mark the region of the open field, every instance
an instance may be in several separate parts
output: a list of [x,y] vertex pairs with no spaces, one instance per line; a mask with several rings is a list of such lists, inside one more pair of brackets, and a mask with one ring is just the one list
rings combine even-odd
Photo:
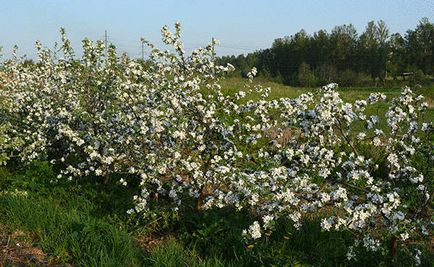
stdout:
[[[353,102],[358,99],[365,99],[372,93],[378,92],[383,93],[390,98],[399,96],[402,89],[401,87],[387,88],[377,87],[379,88],[371,87],[342,87],[337,90],[342,96],[343,100],[350,102]],[[320,88],[309,88],[293,87],[269,81],[264,79],[259,78],[255,79],[255,83],[259,84],[265,87],[270,87],[271,90],[269,98],[272,99],[283,97],[295,98],[301,94],[309,92],[318,92]],[[221,81],[222,88],[227,94],[232,94],[238,91],[248,83],[247,79],[237,78],[226,78]],[[421,94],[425,97],[425,101],[428,103],[430,110],[434,109],[434,86],[427,86],[423,87],[419,86],[415,88],[412,88],[416,94]]]

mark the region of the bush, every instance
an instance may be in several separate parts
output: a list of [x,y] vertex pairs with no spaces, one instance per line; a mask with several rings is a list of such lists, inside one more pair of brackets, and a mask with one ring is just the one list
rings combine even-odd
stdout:
[[345,86],[354,86],[358,84],[360,80],[359,78],[359,74],[349,69],[346,70],[340,73],[337,79],[337,81],[340,85]]
[[315,74],[317,78],[317,83],[320,85],[322,85],[337,81],[337,79],[338,77],[336,68],[332,65],[324,64],[322,64],[315,70]]

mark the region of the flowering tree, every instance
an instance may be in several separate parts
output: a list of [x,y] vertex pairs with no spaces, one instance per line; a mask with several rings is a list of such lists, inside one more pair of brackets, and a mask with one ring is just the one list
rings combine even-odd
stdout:
[[[83,40],[83,56],[77,59],[62,28],[62,45],[50,50],[37,43],[38,61],[36,65],[23,64],[23,57],[3,63],[7,79],[2,79],[3,88],[1,92],[3,121],[0,130],[0,155],[16,155],[24,162],[45,158],[60,168],[59,179],[86,177],[108,182],[111,177],[123,176],[119,182],[124,185],[135,179],[140,193],[134,197],[136,206],[127,212],[149,216],[149,202],[161,195],[173,200],[173,209],[178,209],[186,199],[195,199],[197,210],[230,206],[250,211],[258,220],[242,233],[249,239],[260,239],[264,230],[271,231],[278,218],[287,218],[300,228],[305,214],[322,214],[321,226],[325,231],[344,230],[354,233],[358,243],[372,250],[384,249],[383,242],[390,239],[394,245],[430,238],[433,194],[432,167],[432,124],[422,121],[427,104],[406,87],[399,98],[388,100],[385,95],[374,93],[368,99],[347,103],[342,100],[334,84],[327,85],[317,94],[303,94],[294,99],[283,98],[272,100],[268,98],[269,89],[253,84],[256,68],[248,74],[249,80],[244,89],[232,95],[223,94],[218,80],[234,67],[217,65],[214,58],[215,41],[186,55],[181,40],[181,27],[177,22],[174,34],[165,27],[161,30],[163,42],[171,48],[164,51],[143,40],[152,53],[146,63],[123,56],[118,57],[114,46],[105,47],[102,41]],[[390,106],[386,114],[371,114],[369,107],[381,101]],[[258,100],[249,100],[248,95],[255,92],[261,94]],[[378,127],[382,121],[387,123],[386,127]],[[354,254],[350,248],[349,259]]]

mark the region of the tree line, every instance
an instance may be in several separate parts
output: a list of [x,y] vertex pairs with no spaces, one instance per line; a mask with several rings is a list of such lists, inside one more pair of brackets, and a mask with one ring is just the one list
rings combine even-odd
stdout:
[[409,30],[404,34],[396,33],[391,34],[389,28],[384,21],[370,21],[363,32],[359,35],[352,24],[335,26],[330,33],[325,30],[321,30],[309,35],[305,30],[301,30],[293,35],[275,39],[271,48],[260,50],[246,55],[232,56],[223,56],[218,59],[219,63],[231,63],[238,70],[235,75],[245,76],[252,67],[256,67],[261,76],[286,84],[300,86],[316,86],[331,82],[337,82],[345,86],[352,86],[396,84],[404,82],[432,83],[434,72],[434,24],[427,18],[422,18],[415,29]]

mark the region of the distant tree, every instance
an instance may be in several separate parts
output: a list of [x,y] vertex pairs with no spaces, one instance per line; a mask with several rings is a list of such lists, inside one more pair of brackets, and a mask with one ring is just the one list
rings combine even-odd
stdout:
[[391,35],[389,42],[389,51],[387,63],[386,67],[386,71],[396,80],[398,76],[405,72],[405,66],[406,68],[405,59],[405,41],[403,37],[398,33],[396,33]]
[[349,68],[353,68],[356,63],[355,60],[355,53],[357,42],[357,32],[353,25],[349,24],[350,25],[345,25],[337,26],[333,29],[330,36],[330,40],[332,49],[330,56],[331,56],[331,62],[335,65],[338,70],[345,70]]
[[221,57],[220,63],[230,63],[236,67],[238,74],[244,76],[253,67],[257,67],[260,75],[265,75],[285,84],[298,85],[312,84],[312,75],[317,83],[323,84],[329,82],[341,80],[346,84],[354,85],[366,77],[370,77],[376,85],[378,81],[383,82],[389,75],[396,79],[405,72],[416,72],[421,69],[425,82],[429,75],[434,75],[434,24],[424,17],[414,30],[409,30],[403,37],[399,33],[391,34],[385,22],[381,20],[377,22],[370,21],[360,37],[352,24],[336,26],[330,33],[324,30],[317,31],[313,35],[309,35],[305,30],[301,30],[293,35],[275,39],[271,48],[258,51],[245,55]]
[[362,66],[361,70],[369,74],[374,81],[377,78],[384,81],[389,50],[388,37],[389,39],[389,31],[387,26],[384,22],[380,20],[376,25],[374,21],[369,22],[364,32],[359,39],[359,43],[358,52],[360,56],[359,59]]
[[302,62],[299,67],[298,69],[298,73],[297,78],[298,76],[298,84],[304,87],[311,87],[315,86],[315,76],[313,72],[312,72],[308,63]]
[[291,52],[290,39],[288,36],[283,38],[279,38],[274,40],[271,50],[273,57],[273,64],[271,69],[271,73],[272,73],[274,77],[279,77],[277,76],[285,77],[284,82],[287,84],[292,74],[297,70],[293,68],[293,60]]
[[376,60],[375,60],[377,64],[374,66],[376,66],[375,73],[381,81],[384,81],[386,74],[386,70],[388,55],[390,50],[389,43],[389,39],[390,35],[388,27],[384,21],[380,20],[379,22],[378,20],[375,30],[375,38],[378,45],[376,54],[377,56]]
[[311,57],[310,63],[312,68],[315,69],[325,64],[330,64],[330,52],[331,48],[330,43],[330,35],[325,30],[321,30],[317,32],[316,32],[311,39],[311,45],[309,53],[308,53]]
[[315,69],[315,74],[317,81],[318,84],[321,85],[337,81],[337,71],[335,66],[330,64],[324,63]]
[[338,74],[337,81],[340,85],[345,86],[354,86],[358,84],[359,82],[359,74],[356,72],[350,69],[346,69]]
[[425,74],[434,75],[434,57],[433,53],[434,47],[434,24],[430,22],[428,18],[423,18],[418,25],[415,30],[411,30],[407,31],[406,39],[406,43],[407,65],[413,65],[415,69],[421,69]]

